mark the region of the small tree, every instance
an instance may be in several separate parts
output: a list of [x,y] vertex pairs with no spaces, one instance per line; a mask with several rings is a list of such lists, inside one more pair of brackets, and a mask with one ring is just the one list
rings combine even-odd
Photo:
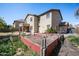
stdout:
[[6,32],[10,31],[10,27],[12,26],[8,25],[7,24],[1,16],[0,18],[0,32]]
[[7,25],[3,18],[1,16],[0,18],[0,22],[1,22],[5,25]]
[[1,21],[0,23],[0,29],[3,29],[4,27],[3,23]]
[[0,29],[2,29],[6,27],[7,25],[5,21],[4,21],[2,17],[0,17]]

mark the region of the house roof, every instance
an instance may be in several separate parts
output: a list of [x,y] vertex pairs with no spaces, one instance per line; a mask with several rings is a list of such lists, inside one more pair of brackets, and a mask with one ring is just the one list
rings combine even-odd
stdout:
[[24,20],[22,19],[18,20],[14,20],[13,25],[15,22],[24,23]]
[[62,19],[63,19],[63,18],[59,9],[51,9],[39,15],[40,16],[41,16],[50,12],[54,11],[58,11],[59,12]]
[[54,11],[58,11],[59,12],[62,19],[63,20],[61,13],[59,9],[51,9],[39,15],[31,14],[26,14],[28,15],[24,18],[26,19],[29,15],[38,17],[48,13]]
[[27,14],[27,15],[24,20],[26,20],[26,19],[29,15],[39,17],[38,15],[32,14]]

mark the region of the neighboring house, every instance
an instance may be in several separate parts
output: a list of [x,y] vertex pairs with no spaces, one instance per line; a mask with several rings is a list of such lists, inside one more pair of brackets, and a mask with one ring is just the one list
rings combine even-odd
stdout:
[[15,20],[13,23],[13,27],[18,30],[19,30],[19,25],[23,24],[24,22],[24,20],[22,19],[18,20]]
[[27,15],[24,21],[25,24],[29,25],[28,30],[32,33],[39,33],[37,32],[41,33],[45,33],[48,28],[52,28],[58,31],[59,33],[60,27],[59,29],[59,25],[63,19],[61,13],[59,9],[52,9],[50,10],[49,10],[39,15],[35,15],[29,14]]
[[71,30],[67,28],[69,28],[69,23],[65,22],[61,22],[59,25],[60,28],[59,33],[69,33],[70,31]]
[[70,23],[68,28],[69,30],[68,34],[69,33],[76,33],[76,30],[75,26],[74,26],[71,24]]
[[76,34],[77,32],[79,35],[79,25],[78,23],[75,27]]

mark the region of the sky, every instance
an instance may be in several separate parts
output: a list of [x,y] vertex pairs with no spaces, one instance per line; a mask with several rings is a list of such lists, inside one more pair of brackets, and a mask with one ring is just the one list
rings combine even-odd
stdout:
[[74,25],[79,24],[79,19],[77,19],[74,15],[75,12],[78,7],[79,9],[79,4],[77,3],[0,3],[0,17],[4,17],[3,18],[8,25],[12,25],[14,21],[15,20],[24,19],[27,15],[28,14],[34,14],[38,15],[48,10],[53,9],[60,9],[63,19],[63,21],[69,22],[69,23]]

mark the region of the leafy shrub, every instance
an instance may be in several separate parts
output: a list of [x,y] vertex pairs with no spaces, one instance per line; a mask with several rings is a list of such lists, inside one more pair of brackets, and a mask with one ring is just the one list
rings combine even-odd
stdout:
[[6,55],[5,56],[13,55],[13,50],[12,45],[10,41],[11,40],[6,40],[8,41],[4,41],[0,42],[0,55],[4,55],[2,56]]
[[51,33],[56,33],[58,32],[54,29],[51,28],[46,30],[48,31],[46,32]]

